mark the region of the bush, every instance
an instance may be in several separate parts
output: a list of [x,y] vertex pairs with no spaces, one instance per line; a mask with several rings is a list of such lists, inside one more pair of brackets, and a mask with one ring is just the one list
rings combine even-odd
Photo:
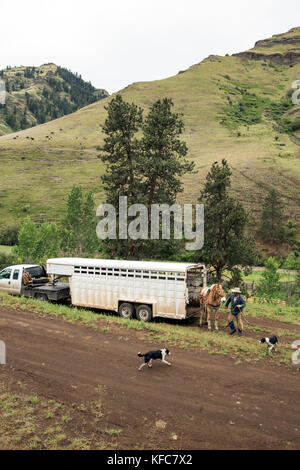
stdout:
[[59,252],[61,240],[59,230],[55,223],[44,223],[39,227],[34,224],[28,216],[22,225],[18,235],[18,243],[16,250],[18,257],[22,262],[26,262],[42,264],[45,263],[46,259],[57,257]]
[[0,237],[0,245],[13,246],[17,244],[19,227],[15,225],[11,225],[1,230]]
[[13,265],[17,263],[16,256],[12,254],[7,254],[0,252],[0,270],[1,270],[8,266]]
[[300,270],[300,259],[299,252],[295,250],[288,255],[283,264],[283,268],[293,270]]
[[275,260],[275,259],[271,257],[266,260],[265,265],[265,269],[262,273],[262,281],[258,284],[257,291],[258,295],[262,297],[271,298],[277,298],[280,293],[280,275],[278,271],[279,264]]

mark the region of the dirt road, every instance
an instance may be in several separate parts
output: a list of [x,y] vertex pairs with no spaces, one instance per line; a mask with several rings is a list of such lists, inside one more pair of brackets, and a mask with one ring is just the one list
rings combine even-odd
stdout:
[[172,348],[171,368],[157,361],[151,369],[145,368],[139,373],[137,369],[141,361],[136,352],[167,346],[158,342],[150,344],[141,340],[141,331],[122,329],[114,324],[109,331],[95,330],[90,327],[41,316],[26,312],[19,312],[0,307],[0,339],[7,343],[7,364],[4,371],[10,374],[12,383],[26,383],[26,389],[30,393],[71,404],[83,403],[95,397],[95,389],[99,384],[107,388],[103,400],[109,425],[123,429],[119,441],[119,448],[191,449],[300,449],[300,400],[299,367],[271,366],[267,361],[237,364],[228,356]]

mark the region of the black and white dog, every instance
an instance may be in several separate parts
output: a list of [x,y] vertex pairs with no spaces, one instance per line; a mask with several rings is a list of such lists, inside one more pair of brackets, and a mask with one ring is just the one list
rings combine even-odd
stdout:
[[266,343],[268,346],[268,352],[270,355],[271,350],[274,348],[275,351],[275,347],[278,342],[278,340],[277,336],[274,335],[269,338],[267,337],[263,338],[258,342],[261,343]]
[[165,360],[165,357],[171,354],[169,350],[167,349],[159,349],[161,350],[152,351],[146,352],[148,353],[143,354],[139,352],[138,355],[140,357],[144,357],[144,363],[142,363],[138,370],[140,371],[144,366],[148,365],[148,367],[152,367],[152,361],[158,359],[168,365],[172,364],[168,362]]

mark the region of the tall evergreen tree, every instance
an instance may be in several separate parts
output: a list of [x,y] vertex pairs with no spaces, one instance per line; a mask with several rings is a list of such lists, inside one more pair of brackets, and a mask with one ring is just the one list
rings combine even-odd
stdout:
[[[183,189],[182,178],[185,174],[193,172],[195,162],[186,160],[188,149],[185,141],[180,138],[184,129],[184,124],[181,115],[172,111],[173,104],[172,100],[168,98],[156,100],[150,108],[149,112],[144,121],[142,128],[143,132],[141,142],[141,157],[138,163],[138,170],[141,175],[143,200],[148,209],[148,213],[151,214],[151,204],[174,204],[178,195]],[[168,258],[176,253],[182,244],[180,241],[173,239],[173,230],[171,229],[171,236],[170,240],[152,240],[135,242],[135,253],[141,252],[148,257]],[[172,229],[174,219],[173,214],[171,214],[171,227]],[[162,227],[162,221],[160,221],[160,231]],[[150,225],[148,229],[150,234]]]
[[200,257],[215,269],[217,279],[221,281],[223,271],[226,269],[232,270],[236,265],[248,265],[253,263],[255,259],[254,246],[253,242],[245,236],[245,229],[248,218],[246,213],[241,203],[228,195],[231,183],[230,179],[232,174],[227,162],[224,158],[220,166],[217,161],[213,164],[206,178],[206,183],[199,199],[199,202],[204,204],[204,247]]
[[257,288],[258,295],[267,297],[271,298],[276,296],[280,290],[280,275],[278,271],[279,265],[274,258],[270,257],[265,262],[265,269],[261,275],[261,280],[258,285]]
[[[136,136],[141,127],[143,119],[143,110],[134,104],[124,101],[121,95],[114,97],[106,108],[107,112],[107,118],[102,128],[105,135],[104,142],[100,156],[101,160],[106,164],[106,169],[105,173],[102,177],[102,181],[106,196],[106,202],[112,204],[116,208],[117,224],[117,228],[119,221],[119,196],[127,196],[128,205],[141,201],[141,181],[137,171],[137,162],[140,157],[141,149],[140,143]],[[118,235],[116,240],[103,240],[102,247],[109,257],[114,257],[127,258],[133,256],[132,249],[132,245],[128,239],[118,239]]]
[[184,129],[184,124],[179,114],[172,112],[173,103],[171,99],[165,98],[155,102],[151,107],[143,125],[143,136],[141,141],[143,156],[138,163],[138,170],[144,178],[143,188],[143,192],[146,196],[146,201],[149,206],[154,202],[161,203],[174,203],[179,192],[182,191],[182,183],[181,179],[184,174],[192,172],[195,163],[185,159],[188,150],[185,142],[179,139]]
[[268,193],[264,201],[263,206],[258,232],[259,235],[262,240],[271,242],[272,243],[283,241],[285,236],[285,230],[283,209],[284,205],[278,193],[275,189],[271,189]]
[[87,256],[93,256],[99,245],[98,240],[96,234],[96,226],[95,207],[95,203],[94,198],[92,192],[88,192],[83,200],[82,207],[83,211],[82,216],[82,239],[83,243],[84,251]]
[[[103,127],[103,132],[105,133],[104,144],[100,157],[106,165],[106,172],[102,178],[106,195],[106,201],[113,204],[118,211],[119,196],[127,196],[129,205],[136,203],[142,203],[146,205],[149,211],[152,203],[169,204],[175,202],[177,194],[182,190],[181,177],[188,172],[193,170],[194,164],[186,159],[187,145],[179,139],[183,131],[183,122],[180,116],[172,111],[173,101],[167,98],[159,100],[152,105],[147,116],[143,122],[143,110],[134,104],[125,102],[120,94],[110,102],[107,108],[108,116]],[[104,243],[110,256],[130,257],[137,258],[150,251],[152,257],[154,253],[159,256],[159,247],[164,246],[165,253],[170,251],[165,242],[162,246],[158,242],[135,240],[109,240]]]
[[142,123],[142,109],[137,106],[133,103],[128,103],[124,101],[121,95],[114,97],[106,108],[108,115],[102,128],[105,135],[103,148],[100,156],[102,161],[107,164],[105,173],[102,178],[104,189],[106,193],[107,202],[111,203],[117,206],[119,195],[127,195],[129,199],[127,203],[138,202],[136,199],[140,193],[139,185],[140,181],[137,174],[137,162],[140,156],[140,144],[135,134],[140,130]]

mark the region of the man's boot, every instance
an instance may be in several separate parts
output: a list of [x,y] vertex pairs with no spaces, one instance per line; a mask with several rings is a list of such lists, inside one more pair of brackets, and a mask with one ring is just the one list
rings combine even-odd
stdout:
[[236,333],[236,329],[234,323],[234,321],[232,320],[229,325],[230,325],[230,327],[232,331],[231,330],[230,335],[234,335],[232,334]]

